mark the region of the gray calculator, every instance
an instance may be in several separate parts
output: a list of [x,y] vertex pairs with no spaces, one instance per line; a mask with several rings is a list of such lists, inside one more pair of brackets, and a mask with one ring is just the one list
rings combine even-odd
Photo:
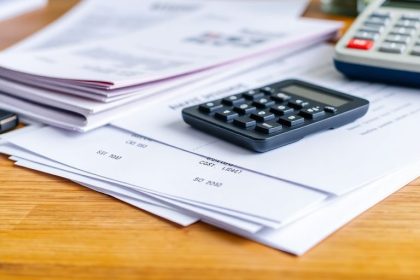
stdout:
[[420,1],[416,0],[377,0],[372,3],[357,19],[348,31],[338,43],[335,50],[335,57],[334,59],[336,67],[342,73],[351,78],[413,86],[420,87]]

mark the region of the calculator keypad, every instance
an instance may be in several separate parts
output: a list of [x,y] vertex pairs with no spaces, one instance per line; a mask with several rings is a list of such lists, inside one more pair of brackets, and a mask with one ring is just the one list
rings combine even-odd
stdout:
[[420,13],[405,13],[399,14],[386,11],[376,11],[366,18],[355,32],[347,44],[347,48],[363,51],[372,51],[390,54],[393,55],[402,54],[406,54],[414,56],[420,56]]
[[316,121],[336,113],[336,109],[330,106],[327,106],[300,98],[296,98],[290,95],[272,88],[261,88],[230,96],[217,101],[209,102],[199,105],[199,111],[203,114],[213,117],[215,121],[225,123],[225,125],[231,125],[235,127],[256,132],[261,134],[268,135],[301,126],[308,122]]

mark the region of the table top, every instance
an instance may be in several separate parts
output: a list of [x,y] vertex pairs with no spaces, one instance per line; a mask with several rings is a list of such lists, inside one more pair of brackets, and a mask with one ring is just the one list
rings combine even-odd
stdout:
[[[4,155],[0,157],[0,279],[221,279],[420,279],[420,179],[416,180],[360,216],[333,234],[305,255],[298,258],[239,237],[202,223],[198,223],[187,228],[180,227],[104,195],[86,189],[67,180],[14,166]],[[57,18],[78,1],[51,0],[47,8],[10,20],[0,23],[0,49],[9,46],[46,25]],[[349,25],[353,19],[327,16],[319,12],[319,1],[313,1],[306,13],[310,17],[342,19]]]

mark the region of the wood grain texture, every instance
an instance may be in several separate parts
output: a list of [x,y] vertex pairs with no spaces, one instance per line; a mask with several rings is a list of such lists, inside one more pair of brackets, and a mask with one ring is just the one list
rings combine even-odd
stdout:
[[[21,279],[230,279],[355,279],[359,280],[372,279],[420,279],[420,178],[363,214],[335,233],[303,257],[297,258],[230,234],[201,223],[196,224],[188,228],[182,228],[101,194],[86,189],[66,180],[14,166],[5,156],[0,156],[0,280]],[[0,22],[0,49],[9,46],[52,21],[73,5],[77,1],[51,0],[49,6],[42,10],[5,22]],[[327,17],[319,12],[319,4],[314,1],[306,15],[317,17]]]

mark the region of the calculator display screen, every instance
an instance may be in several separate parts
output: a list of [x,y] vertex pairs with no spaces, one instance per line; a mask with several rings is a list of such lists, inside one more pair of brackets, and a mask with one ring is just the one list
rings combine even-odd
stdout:
[[383,6],[389,7],[406,8],[410,8],[419,9],[420,7],[420,0],[388,0],[384,2]]
[[349,102],[349,100],[329,95],[319,91],[305,87],[304,87],[297,85],[291,85],[280,89],[286,93],[292,94],[300,97],[310,99],[314,101],[320,102],[331,106],[338,107],[343,105]]

